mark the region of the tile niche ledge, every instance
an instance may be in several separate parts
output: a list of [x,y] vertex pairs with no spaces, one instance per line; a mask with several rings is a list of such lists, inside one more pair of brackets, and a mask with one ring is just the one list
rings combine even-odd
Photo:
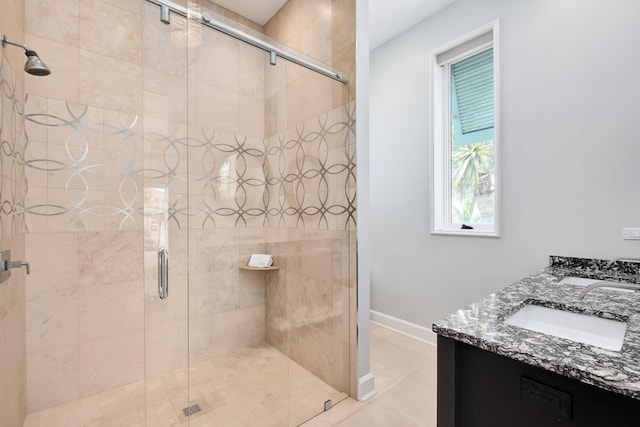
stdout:
[[238,268],[242,270],[257,271],[272,271],[279,270],[279,267],[275,266],[267,267],[252,267],[244,265],[238,266],[240,267]]

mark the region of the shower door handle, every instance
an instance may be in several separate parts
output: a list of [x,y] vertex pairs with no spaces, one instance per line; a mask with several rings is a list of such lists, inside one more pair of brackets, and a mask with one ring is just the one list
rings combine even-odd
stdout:
[[159,299],[165,299],[168,297],[169,287],[169,281],[168,268],[169,266],[168,251],[166,247],[160,247],[158,254],[158,283]]

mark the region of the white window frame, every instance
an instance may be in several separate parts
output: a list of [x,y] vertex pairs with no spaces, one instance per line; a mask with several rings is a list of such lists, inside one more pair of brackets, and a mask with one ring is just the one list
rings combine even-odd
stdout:
[[[498,20],[494,21],[432,51],[430,57],[432,100],[431,169],[431,234],[488,237],[500,237],[500,212],[500,166],[499,145],[500,137],[499,90],[500,86],[499,75],[499,43]],[[459,54],[447,59],[447,64],[485,49],[490,45],[493,46],[494,58],[494,167],[495,188],[494,193],[494,225],[472,224],[473,229],[461,229],[461,224],[451,224],[451,119],[449,115],[451,96],[450,67],[438,65],[438,56],[446,52],[456,52],[455,48],[482,38],[488,34],[492,34],[492,41],[488,44],[482,44],[463,51]]]

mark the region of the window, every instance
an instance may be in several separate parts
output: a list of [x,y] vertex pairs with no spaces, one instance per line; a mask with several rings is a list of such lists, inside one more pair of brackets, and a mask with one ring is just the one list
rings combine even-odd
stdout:
[[498,237],[498,199],[498,96],[497,21],[432,52],[433,76],[432,197],[432,233],[437,234],[453,234]]

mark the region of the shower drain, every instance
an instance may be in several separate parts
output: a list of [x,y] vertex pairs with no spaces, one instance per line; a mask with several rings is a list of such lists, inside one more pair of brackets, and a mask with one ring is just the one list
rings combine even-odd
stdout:
[[193,405],[183,409],[183,412],[185,416],[186,417],[190,416],[196,413],[201,411],[201,409],[199,405],[197,404],[195,404]]

